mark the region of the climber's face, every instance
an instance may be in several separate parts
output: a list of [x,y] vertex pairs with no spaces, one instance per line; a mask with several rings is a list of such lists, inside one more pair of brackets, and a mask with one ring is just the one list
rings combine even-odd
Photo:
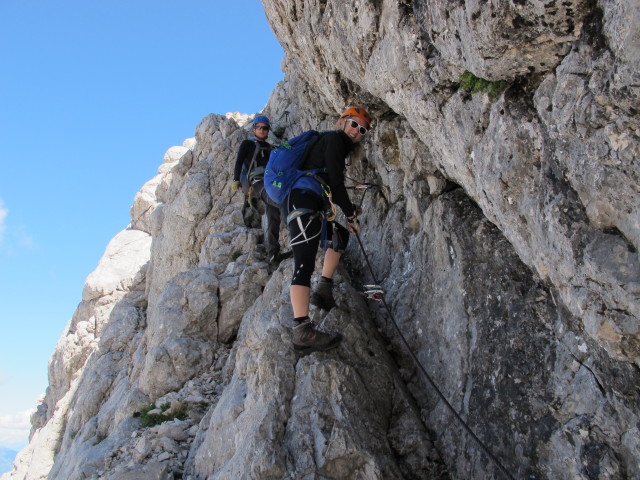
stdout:
[[269,125],[263,123],[259,123],[254,125],[253,130],[254,128],[254,134],[257,139],[263,141],[268,137],[268,133],[270,128]]
[[345,134],[346,133],[353,143],[360,142],[368,130],[366,120],[357,116],[353,116],[345,120],[344,127]]

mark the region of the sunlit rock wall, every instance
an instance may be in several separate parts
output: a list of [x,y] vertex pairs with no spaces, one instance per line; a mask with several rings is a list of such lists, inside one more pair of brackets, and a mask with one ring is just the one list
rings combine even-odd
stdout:
[[[285,51],[285,80],[275,88],[264,111],[285,138],[309,128],[332,129],[337,115],[351,102],[363,104],[375,120],[362,152],[349,160],[348,177],[376,185],[365,193],[353,191],[353,200],[363,205],[361,247],[354,237],[336,279],[337,307],[328,314],[312,310],[313,319],[346,336],[338,350],[297,358],[290,348],[291,310],[287,299],[292,260],[271,274],[258,249],[262,230],[244,226],[241,195],[229,191],[235,153],[249,132],[248,115],[209,115],[197,126],[195,137],[168,151],[157,175],[135,196],[130,227],[112,241],[97,270],[88,277],[82,301],[51,359],[49,391],[33,418],[32,440],[5,479],[312,479],[522,478],[541,479],[640,479],[639,391],[639,245],[638,87],[640,44],[637,1],[509,2],[265,1],[265,12]],[[367,283],[381,284],[389,310],[359,294]],[[455,418],[448,403],[478,437],[484,449]]]

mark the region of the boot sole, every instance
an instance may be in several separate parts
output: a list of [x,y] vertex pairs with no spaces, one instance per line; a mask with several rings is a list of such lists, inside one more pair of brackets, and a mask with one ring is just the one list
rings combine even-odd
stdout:
[[333,341],[323,346],[306,346],[293,344],[294,351],[299,354],[303,355],[311,353],[317,351],[326,351],[337,347],[341,343],[342,337],[340,336]]

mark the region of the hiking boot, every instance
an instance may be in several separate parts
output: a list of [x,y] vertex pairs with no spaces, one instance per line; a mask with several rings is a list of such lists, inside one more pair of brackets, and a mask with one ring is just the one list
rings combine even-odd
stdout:
[[310,300],[311,304],[316,306],[326,311],[330,311],[336,304],[332,292],[333,283],[332,279],[321,277],[316,288],[311,295]]
[[296,325],[293,329],[293,344],[295,352],[304,354],[316,351],[325,351],[337,347],[340,343],[342,339],[342,335],[334,332],[326,333],[316,329],[314,324],[309,319],[303,323]]
[[279,265],[282,261],[292,256],[292,251],[283,253],[277,252],[268,255],[268,263],[271,271],[274,271]]
[[288,251],[283,253],[281,252],[278,254],[281,261],[289,258],[293,256],[293,251]]
[[293,252],[289,251],[284,253],[278,251],[271,254],[269,260],[270,262],[279,263],[284,260],[291,257]]

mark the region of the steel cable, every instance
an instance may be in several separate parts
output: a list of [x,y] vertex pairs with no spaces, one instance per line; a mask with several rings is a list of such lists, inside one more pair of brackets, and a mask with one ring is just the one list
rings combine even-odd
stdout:
[[[505,476],[510,480],[516,480],[475,433],[450,403],[414,353],[408,343],[398,325],[385,298],[384,293],[381,293],[379,298],[401,340],[414,362],[442,401],[467,432],[476,442],[487,456]],[[358,232],[353,232],[357,240],[368,268],[375,284],[379,285],[378,281],[369,258],[364,248],[362,241]],[[363,203],[368,188],[365,188],[360,203],[360,210]],[[372,184],[359,184],[369,186]]]

